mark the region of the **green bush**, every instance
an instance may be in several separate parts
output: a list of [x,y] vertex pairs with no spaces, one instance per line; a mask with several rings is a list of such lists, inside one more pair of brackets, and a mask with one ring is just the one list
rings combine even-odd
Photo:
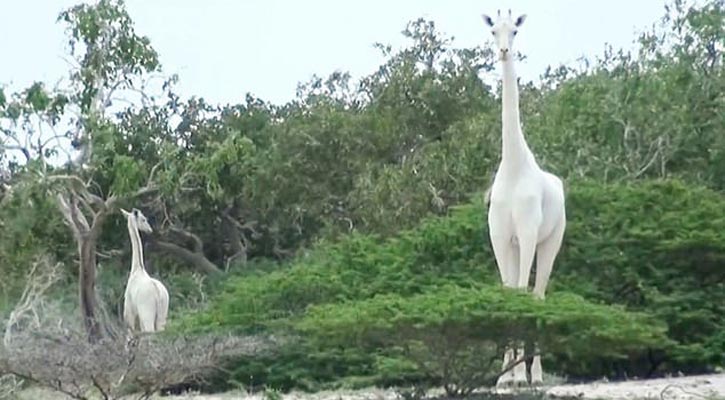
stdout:
[[[519,318],[545,312],[549,321],[570,321],[578,307],[583,307],[584,326],[605,326],[605,336],[588,335],[565,323],[551,333],[549,346],[555,346],[554,339],[570,342],[570,352],[550,352],[544,359],[546,370],[578,377],[591,377],[703,370],[722,363],[725,322],[725,271],[720,267],[725,256],[725,197],[713,191],[671,180],[607,185],[580,181],[567,183],[568,226],[564,245],[556,263],[546,302],[537,310],[538,303],[521,303]],[[177,330],[224,329],[251,332],[294,332],[295,324],[323,307],[362,307],[375,296],[392,296],[402,302],[414,295],[434,302],[442,286],[491,294],[484,289],[500,282],[489,245],[482,203],[457,207],[448,217],[427,219],[419,227],[387,239],[355,234],[334,243],[322,243],[287,267],[268,273],[229,279],[223,292],[212,300],[209,309],[178,322]],[[300,337],[301,342],[290,348],[305,354],[281,352],[275,378],[293,386],[305,380],[318,383],[343,377],[374,377],[379,384],[394,376],[390,369],[384,379],[377,368],[388,360],[394,365],[405,365],[399,354],[367,351],[362,347],[346,347],[344,353],[326,344],[315,346],[306,335]],[[628,325],[616,325],[617,318],[604,320],[597,306],[574,298],[590,302],[623,305],[627,310],[645,313],[667,324],[667,337],[673,341],[670,346],[645,346],[628,358],[605,357],[599,349],[621,349],[619,331],[638,337],[636,332],[627,332]],[[496,325],[495,315],[486,315],[478,322]],[[459,318],[474,318],[471,310],[459,309]],[[404,378],[421,377],[409,369],[399,371]],[[239,377],[245,375],[243,368],[235,370]],[[588,350],[587,342],[598,351]]]
[[643,313],[636,314],[625,311],[621,306],[594,305],[575,295],[558,292],[546,301],[539,301],[526,293],[498,287],[470,289],[449,285],[418,295],[405,297],[395,294],[377,296],[370,300],[312,307],[297,325],[302,334],[323,346],[362,347],[370,351],[388,348],[393,356],[402,348],[402,354],[430,381],[442,384],[450,396],[467,395],[481,386],[494,384],[501,370],[501,360],[505,347],[513,340],[538,344],[546,354],[572,358],[587,362],[593,359],[622,358],[654,348],[664,348],[669,345],[664,324]]
[[351,235],[336,243],[320,243],[314,251],[293,263],[290,267],[265,274],[246,276],[230,280],[206,313],[198,314],[180,323],[187,329],[229,328],[251,333],[269,327],[269,323],[302,313],[308,305],[329,303],[368,298],[377,294],[396,293],[405,295],[421,293],[429,288],[452,282],[465,286],[477,287],[482,284],[496,282],[495,268],[490,264],[491,252],[483,243],[484,235],[479,207],[463,207],[448,218],[434,218],[424,222],[419,229],[404,232],[396,237],[384,240],[369,235]]
[[721,342],[711,339],[725,329],[725,200],[725,196],[710,190],[673,181],[653,181],[637,183],[608,185],[576,182],[569,185],[567,230],[564,245],[553,272],[551,291],[570,290],[593,300],[626,305],[629,309],[645,311],[668,323],[668,336],[678,343],[668,354],[653,355],[651,369],[659,367],[664,370],[703,371],[714,365],[722,364],[725,350]]
[[402,296],[395,294],[380,295],[369,300],[314,306],[294,325],[302,332],[329,344],[341,343],[347,345],[366,341],[374,346],[395,344],[400,341],[393,337],[425,336],[432,330],[449,330],[460,336],[484,339],[504,345],[510,340],[537,341],[550,353],[575,354],[579,357],[619,357],[630,351],[666,345],[665,326],[654,318],[643,313],[628,312],[623,307],[593,304],[576,295],[568,293],[556,293],[545,301],[541,301],[526,293],[500,287],[469,289],[453,285],[449,285],[414,296]]

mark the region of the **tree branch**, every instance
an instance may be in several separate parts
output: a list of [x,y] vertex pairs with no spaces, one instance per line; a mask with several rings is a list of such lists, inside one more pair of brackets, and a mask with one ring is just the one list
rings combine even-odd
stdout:
[[75,201],[72,201],[73,197],[71,193],[71,200],[66,199],[62,194],[57,194],[58,206],[67,223],[70,227],[74,235],[78,240],[90,230],[90,228],[86,219],[79,210]]
[[19,145],[12,145],[2,144],[4,145],[0,145],[1,150],[14,150],[21,151],[26,159],[26,163],[31,161],[31,155],[29,151],[26,147]]
[[244,232],[246,230],[250,230],[253,237],[259,235],[255,228],[257,221],[250,221],[244,224],[242,224],[231,215],[232,207],[228,207],[222,214],[222,218],[226,223],[222,226],[228,237],[230,248],[231,246],[232,255],[225,260],[225,270],[228,270],[231,264],[236,260],[241,259],[242,263],[246,263],[251,242]]
[[184,240],[192,243],[193,252],[198,253],[203,253],[203,242],[199,236],[191,232],[177,226],[173,225],[169,227],[169,231],[174,234],[180,237]]
[[199,271],[209,275],[221,273],[221,270],[213,263],[207,259],[203,253],[190,250],[177,244],[165,241],[152,239],[150,243],[153,248],[163,251],[191,265]]

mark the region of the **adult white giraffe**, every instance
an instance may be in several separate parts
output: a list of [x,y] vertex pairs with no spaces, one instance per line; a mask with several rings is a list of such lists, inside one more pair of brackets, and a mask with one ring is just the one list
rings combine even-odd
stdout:
[[[514,38],[525,19],[525,14],[513,20],[510,9],[507,16],[502,17],[499,10],[497,21],[483,14],[484,22],[490,27],[497,47],[502,69],[502,156],[490,192],[488,219],[490,238],[503,284],[507,286],[527,290],[535,254],[537,265],[533,294],[543,300],[555,258],[560,249],[566,224],[565,199],[562,180],[556,176],[541,169],[526,142],[521,127],[519,112],[519,99],[517,78],[514,68],[514,53],[512,49]],[[499,378],[498,386],[527,384],[526,365],[522,362]],[[540,357],[535,355],[531,368],[531,383],[537,385],[543,382]],[[507,349],[504,359],[504,369],[510,362],[524,358],[523,345],[516,349]]]
[[139,230],[149,233],[153,230],[140,210],[134,208],[131,212],[121,209],[122,214],[127,218],[128,230],[132,248],[132,263],[124,298],[124,320],[132,331],[136,330],[138,321],[141,332],[154,332],[163,330],[166,324],[168,312],[169,298],[168,292],[164,285],[158,280],[150,277],[146,271],[144,266],[142,245]]

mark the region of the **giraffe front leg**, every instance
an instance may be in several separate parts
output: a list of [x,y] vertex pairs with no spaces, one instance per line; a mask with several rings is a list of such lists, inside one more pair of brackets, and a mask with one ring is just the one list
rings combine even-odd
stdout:
[[528,289],[530,277],[538,242],[538,235],[543,216],[540,204],[540,199],[536,196],[528,196],[517,199],[513,211],[513,219],[515,227],[515,231],[518,241],[519,258],[517,287],[524,290]]
[[515,352],[517,364],[515,366],[513,370],[513,384],[518,387],[528,386],[528,381],[525,358],[525,351],[523,343],[519,343],[519,344]]
[[507,347],[504,356],[502,367],[503,374],[498,378],[496,385],[497,388],[501,388],[508,387],[512,385],[514,380],[514,373],[513,369],[507,370],[514,359],[514,351],[512,347]]
[[126,295],[124,299],[123,318],[128,330],[132,331],[132,332],[136,330],[136,324],[137,316],[133,308],[132,303]]
[[[531,369],[531,386],[543,386],[543,370],[541,364],[540,355],[535,355],[532,362]],[[537,353],[538,351],[538,345],[537,347]]]
[[[549,280],[550,275],[553,269],[554,261],[561,247],[566,223],[563,213],[562,218],[551,236],[537,247],[536,255],[537,269],[536,280],[533,292],[534,296],[543,301],[545,299],[545,295]],[[541,363],[540,356],[536,355],[533,360],[531,371],[531,383],[535,386],[543,386],[543,369]],[[537,345],[535,351],[540,355],[540,350]]]

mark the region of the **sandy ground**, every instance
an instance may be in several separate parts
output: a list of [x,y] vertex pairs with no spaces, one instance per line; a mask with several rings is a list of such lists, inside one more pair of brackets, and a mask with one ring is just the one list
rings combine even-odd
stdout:
[[578,385],[563,385],[550,388],[546,392],[553,396],[576,396],[583,399],[631,399],[635,398],[648,399],[676,400],[703,399],[725,399],[725,374],[668,378],[645,380],[637,380],[621,382],[593,383]]
[[[560,397],[587,399],[616,400],[645,399],[672,400],[725,400],[725,373],[710,375],[666,378],[647,380],[634,380],[622,382],[597,382],[585,384],[572,385],[566,384],[548,387],[541,389],[553,398]],[[287,400],[397,400],[401,399],[394,390],[371,389],[356,391],[331,391],[312,394],[300,393],[291,393],[282,395],[280,399]],[[234,399],[247,400],[265,400],[271,397],[260,393],[251,395],[243,392],[229,392],[224,394],[212,395],[204,395],[192,394],[164,397],[156,396],[153,400],[230,400]],[[18,398],[23,400],[54,399],[66,399],[67,397],[39,389],[30,389],[19,393]],[[441,391],[435,391],[429,394],[435,395]]]
[[[622,382],[597,382],[585,384],[569,385],[559,385],[541,389],[552,397],[576,397],[582,399],[620,400],[639,399],[682,400],[708,400],[725,399],[725,374],[667,378],[647,380],[634,380]],[[372,389],[360,391],[335,391],[312,394],[291,393],[281,396],[285,400],[396,400],[401,398],[393,391],[389,390]],[[249,395],[242,393],[230,393],[219,395],[195,395],[177,396],[176,399],[197,400],[229,400],[234,399],[257,400],[264,400],[264,394]]]

